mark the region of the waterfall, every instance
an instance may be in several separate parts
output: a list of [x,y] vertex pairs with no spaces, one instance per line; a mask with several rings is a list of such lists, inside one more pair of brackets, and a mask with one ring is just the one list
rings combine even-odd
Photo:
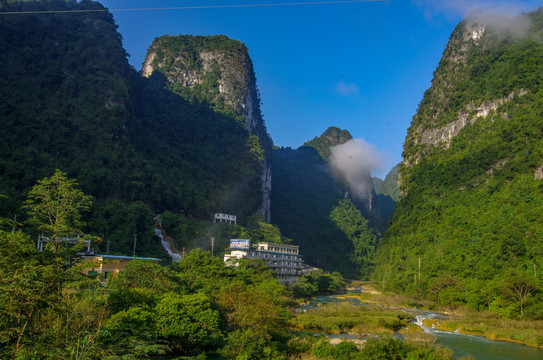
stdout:
[[170,243],[165,240],[160,229],[155,228],[155,233],[160,239],[161,240],[161,244],[171,258],[173,263],[174,262],[178,262],[182,257],[181,255],[177,253],[172,251]]

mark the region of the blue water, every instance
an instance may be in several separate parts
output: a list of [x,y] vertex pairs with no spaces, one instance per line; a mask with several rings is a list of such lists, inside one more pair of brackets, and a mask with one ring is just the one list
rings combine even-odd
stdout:
[[448,347],[454,351],[453,358],[458,359],[465,356],[471,356],[477,359],[500,360],[524,360],[543,359],[543,350],[519,344],[507,342],[489,340],[482,337],[457,333],[438,331],[436,330],[431,333],[437,336],[437,343]]

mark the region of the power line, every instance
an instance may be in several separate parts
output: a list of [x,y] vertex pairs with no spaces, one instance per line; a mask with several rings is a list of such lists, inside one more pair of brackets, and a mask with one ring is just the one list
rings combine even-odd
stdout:
[[271,4],[249,4],[227,5],[192,6],[176,7],[137,8],[100,9],[63,10],[24,11],[16,11],[0,12],[1,15],[39,14],[71,13],[89,13],[133,11],[146,11],[169,10],[179,10],[202,9],[233,8],[262,7],[287,6],[310,5],[341,4],[379,2],[387,2],[391,0],[338,0],[334,1],[299,2]]

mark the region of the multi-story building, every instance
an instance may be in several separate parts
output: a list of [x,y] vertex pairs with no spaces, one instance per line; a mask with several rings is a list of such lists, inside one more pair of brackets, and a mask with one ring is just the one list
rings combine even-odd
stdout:
[[230,248],[224,255],[224,261],[232,263],[237,259],[260,259],[266,262],[269,267],[274,271],[276,276],[282,284],[291,284],[297,281],[302,274],[303,265],[303,261],[302,257],[299,253],[299,247],[296,245],[290,245],[265,242],[259,243],[255,246],[251,248],[249,240],[231,239]]
[[215,213],[214,216],[214,222],[216,223],[220,223],[224,222],[228,223],[232,225],[236,225],[237,216],[228,214],[220,213]]

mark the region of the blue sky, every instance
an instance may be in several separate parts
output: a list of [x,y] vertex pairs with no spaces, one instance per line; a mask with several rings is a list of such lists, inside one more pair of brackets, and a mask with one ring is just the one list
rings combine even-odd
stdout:
[[[401,161],[401,153],[407,130],[425,91],[430,85],[431,79],[451,33],[460,20],[471,11],[479,8],[507,15],[513,15],[543,6],[543,1],[461,0],[399,0],[301,5],[312,0],[102,0],[102,4],[111,9],[122,9],[276,4],[299,4],[293,5],[123,11],[112,11],[132,64],[139,71],[148,47],[155,37],[167,34],[215,35],[222,34],[245,43],[253,62],[263,105],[262,110],[267,127],[275,145],[296,148],[333,126],[348,130],[354,137],[363,139],[374,147],[383,157],[383,166],[374,170],[374,175],[384,177],[390,168]],[[335,0],[314,0],[315,3]]]

